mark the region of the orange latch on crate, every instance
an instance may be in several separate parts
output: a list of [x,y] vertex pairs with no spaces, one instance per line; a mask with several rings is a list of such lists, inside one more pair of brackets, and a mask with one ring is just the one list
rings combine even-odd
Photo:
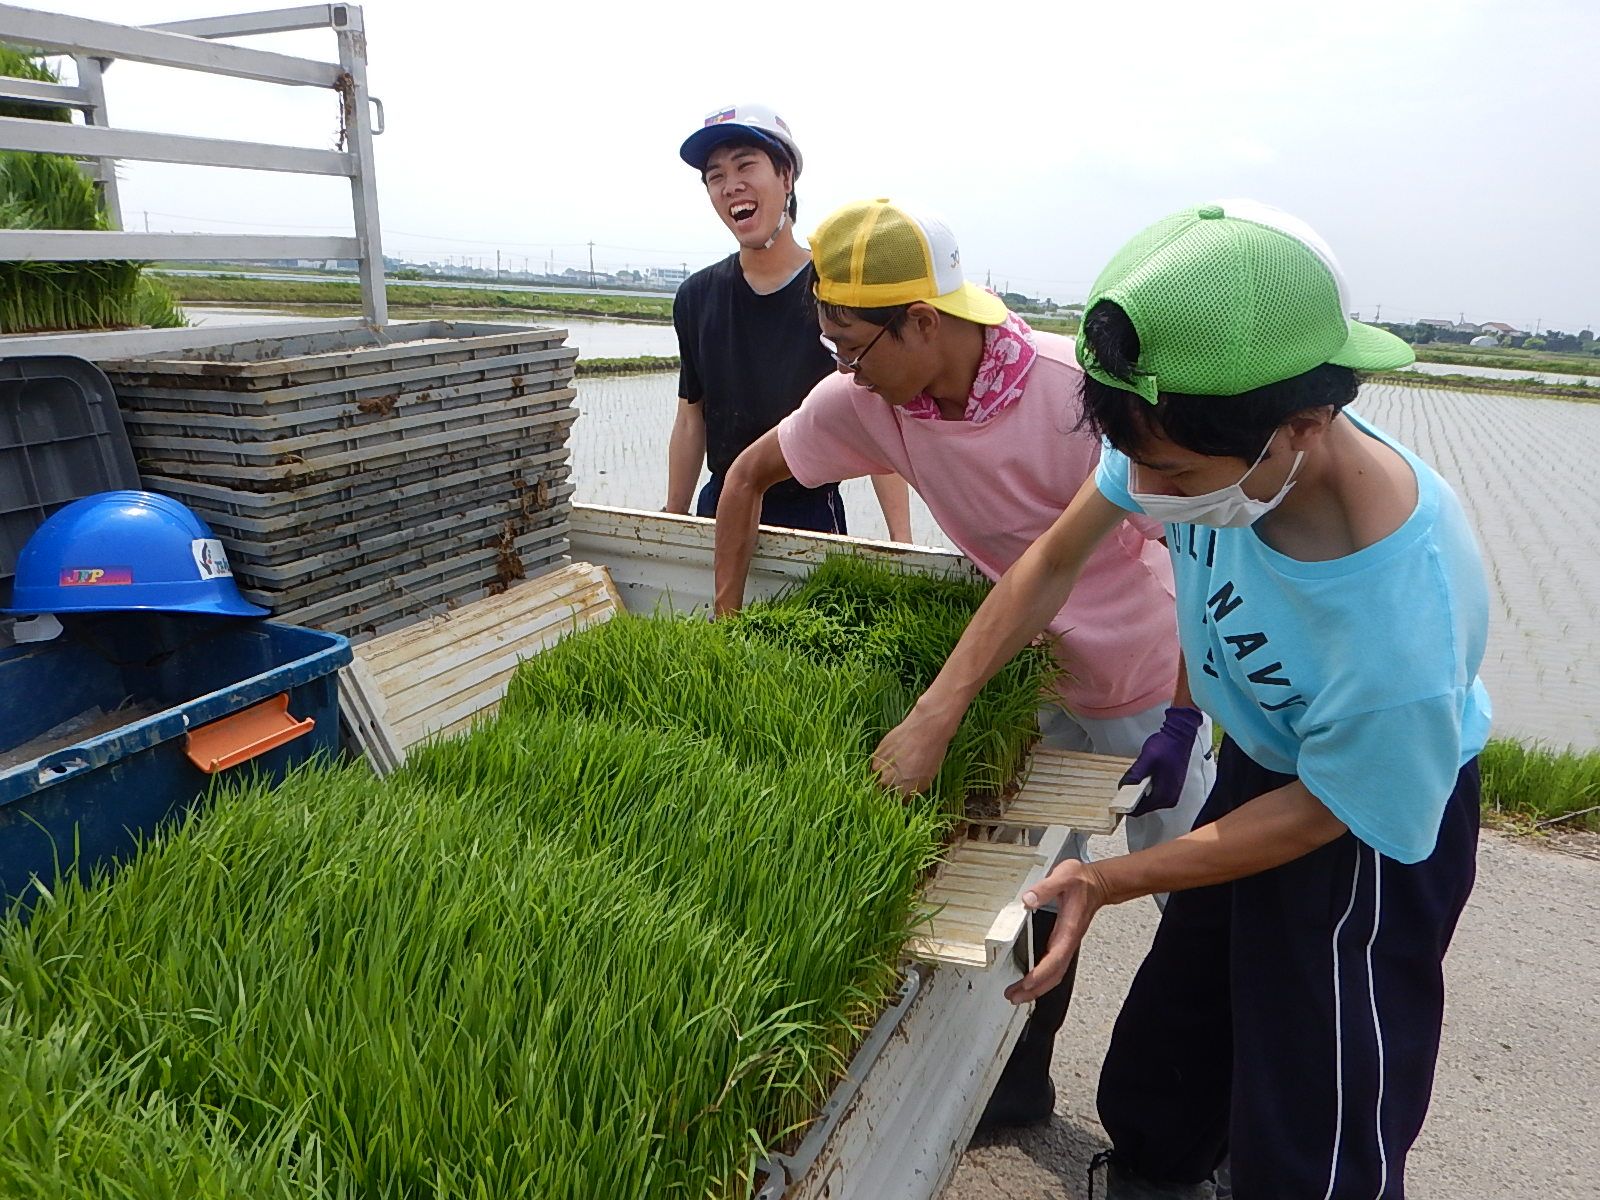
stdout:
[[191,731],[186,736],[186,755],[201,772],[214,774],[240,764],[289,742],[311,731],[316,726],[313,718],[297,719],[288,713],[289,696],[285,693]]

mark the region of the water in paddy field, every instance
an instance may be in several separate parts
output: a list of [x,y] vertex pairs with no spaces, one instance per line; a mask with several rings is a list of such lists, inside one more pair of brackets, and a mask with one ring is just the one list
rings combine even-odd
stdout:
[[[1496,733],[1584,748],[1600,747],[1600,477],[1600,405],[1541,398],[1383,385],[1365,387],[1355,407],[1361,414],[1416,450],[1456,489],[1479,536],[1491,585],[1491,634],[1482,673],[1494,701]],[[579,417],[572,440],[577,500],[656,510],[665,502],[665,453],[676,403],[676,375],[667,374],[579,380]],[[852,533],[881,538],[886,532],[869,483],[856,479],[843,487]],[[913,492],[913,533],[921,545],[950,546]]]
[[[672,372],[643,375],[578,379],[578,404],[581,414],[572,436],[573,477],[578,501],[656,511],[666,500],[666,450],[677,406],[677,376]],[[844,482],[841,489],[851,534],[858,536],[885,539],[888,530],[870,481],[862,479]],[[911,502],[913,539],[920,545],[952,548],[914,491]],[[703,470],[700,483],[708,477]]]
[[1561,384],[1582,384],[1600,389],[1600,376],[1594,376],[1483,366],[1468,364],[1461,365],[1425,362],[1417,362],[1401,369],[1436,375],[1458,374],[1498,379],[1535,379],[1541,382]]
[[1362,389],[1357,411],[1423,455],[1456,490],[1479,537],[1491,586],[1491,630],[1482,675],[1492,695],[1497,733],[1590,749],[1600,746],[1600,475],[1600,404],[1510,395],[1373,385]]
[[[675,356],[678,350],[675,332],[670,324],[592,320],[544,314],[465,312],[459,309],[440,308],[417,311],[422,315],[393,318],[395,323],[424,319],[502,324],[518,326],[541,325],[568,330],[567,344],[576,347],[583,358],[603,358],[653,356]],[[194,326],[264,325],[320,319],[297,313],[260,308],[194,305],[182,309],[183,314]]]

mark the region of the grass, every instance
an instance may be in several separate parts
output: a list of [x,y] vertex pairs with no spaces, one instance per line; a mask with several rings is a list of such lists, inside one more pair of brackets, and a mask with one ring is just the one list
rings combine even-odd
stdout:
[[1560,825],[1562,829],[1600,831],[1600,751],[1554,751],[1539,745],[1529,746],[1511,739],[1495,738],[1486,746],[1480,758],[1484,815],[1520,832]]
[[1435,374],[1411,371],[1365,371],[1360,373],[1363,381],[1389,383],[1412,388],[1431,388],[1455,391],[1478,391],[1502,394],[1519,394],[1564,399],[1579,402],[1600,402],[1600,386],[1544,382],[1530,377],[1523,379],[1499,378],[1460,374]]
[[1501,348],[1474,349],[1455,345],[1422,344],[1414,347],[1419,361],[1451,365],[1471,365],[1504,369],[1587,375],[1600,375],[1600,357],[1590,354],[1569,354]]
[[[1553,750],[1507,738],[1491,738],[1480,754],[1481,790],[1480,809],[1487,820],[1512,832],[1530,832],[1557,825],[1568,830],[1600,832],[1600,751]],[[1226,731],[1213,721],[1212,749],[1219,747]]]
[[677,355],[663,356],[610,357],[585,358],[580,356],[576,365],[576,375],[581,376],[607,376],[630,375],[679,370],[680,360]]
[[1024,319],[1031,328],[1042,331],[1068,335],[1076,335],[1079,330],[1080,322],[1078,318],[1061,318],[1024,314]]
[[[67,883],[0,934],[0,1194],[25,1200],[260,1197],[336,1200],[376,1197],[719,1200],[748,1194],[755,1159],[803,1129],[896,982],[898,949],[913,928],[916,889],[950,823],[946,796],[900,803],[875,787],[862,749],[905,709],[908,687],[942,651],[908,636],[917,613],[962,620],[983,590],[834,563],[743,622],[621,617],[566,640],[520,667],[499,714],[463,737],[431,743],[383,782],[359,765],[303,769],[274,791],[256,783],[218,797],[208,814],[160,837],[110,883]],[[994,768],[977,760],[1028,738],[1045,656],[1031,651],[1012,681],[1026,691],[990,708],[1018,716],[1007,740],[972,740],[972,778]]]
[[[640,320],[661,323],[671,322],[671,298],[642,296],[570,295],[565,293],[420,286],[390,281],[385,288],[390,305],[536,312]],[[162,281],[180,301],[241,304],[346,304],[352,312],[360,309],[359,283],[338,281],[256,279],[241,275],[206,276],[163,275]]]

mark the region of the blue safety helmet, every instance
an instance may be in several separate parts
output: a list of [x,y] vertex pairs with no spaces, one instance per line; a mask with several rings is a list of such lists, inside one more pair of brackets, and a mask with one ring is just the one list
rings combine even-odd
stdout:
[[249,617],[266,616],[269,611],[244,600],[234,582],[223,546],[201,519],[176,499],[145,491],[124,490],[100,493],[74,501],[50,516],[31,536],[17,559],[10,614],[21,615],[76,612],[157,611]]

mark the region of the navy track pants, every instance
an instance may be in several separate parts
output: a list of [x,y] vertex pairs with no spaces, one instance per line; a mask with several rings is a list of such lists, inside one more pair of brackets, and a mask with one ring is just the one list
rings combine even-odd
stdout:
[[[1235,1200],[1403,1200],[1405,1159],[1422,1125],[1431,1094],[1443,1012],[1442,960],[1474,881],[1479,817],[1479,778],[1476,758],[1461,769],[1430,858],[1410,866],[1385,857],[1349,834],[1293,862],[1236,882],[1173,894],[1117,1022],[1100,1081],[1097,1105],[1118,1162],[1155,1181],[1200,1182],[1230,1153]],[[1252,762],[1231,740],[1223,741],[1214,790],[1197,819],[1197,827],[1290,780]]]
[[[763,498],[760,520],[762,524],[805,531],[841,534],[848,532],[844,507],[837,483],[813,489],[802,489],[790,483],[770,490]],[[724,479],[722,475],[713,474],[701,490],[696,502],[696,516],[715,517]]]

